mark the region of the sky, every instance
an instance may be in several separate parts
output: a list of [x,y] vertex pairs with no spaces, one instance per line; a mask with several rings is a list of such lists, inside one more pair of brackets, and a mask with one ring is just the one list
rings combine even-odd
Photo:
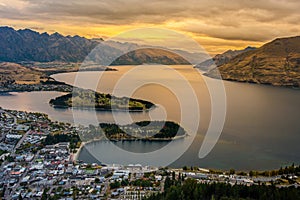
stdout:
[[[156,0],[88,0],[89,1],[78,0],[0,0],[0,26],[10,26],[16,29],[30,28],[39,32],[58,32],[64,35],[78,35],[90,38],[109,38],[122,33],[133,29],[150,27],[168,29],[176,31],[194,39],[208,52],[213,55],[214,54],[221,53],[229,49],[240,49],[250,46],[254,46],[258,47],[265,43],[278,37],[284,37],[300,35],[300,0],[183,0],[174,0],[170,1]],[[139,38],[141,43],[148,43],[145,38]],[[179,38],[174,38],[174,42]]]

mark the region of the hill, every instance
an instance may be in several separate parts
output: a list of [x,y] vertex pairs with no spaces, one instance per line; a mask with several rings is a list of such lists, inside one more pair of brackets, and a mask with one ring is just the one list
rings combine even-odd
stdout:
[[254,47],[250,47],[250,46],[246,48],[241,50],[229,50],[221,54],[218,54],[212,58],[208,59],[203,62],[196,65],[195,68],[197,68],[203,71],[208,71],[213,69],[214,68],[227,63],[233,58],[238,55],[242,53],[257,49]]
[[268,43],[257,49],[250,51],[245,52],[234,57],[229,62],[219,66],[217,69],[213,69],[209,71],[206,75],[212,77],[217,78],[218,70],[224,80],[230,80],[244,82],[258,83],[265,84],[269,84],[277,86],[288,86],[299,87],[300,83],[300,36],[296,36],[298,37],[281,38],[276,39]]
[[46,78],[43,78],[43,74],[40,72],[23,66],[15,63],[11,63],[3,62],[4,63],[0,63],[0,87],[5,87],[3,86],[14,84],[12,83],[19,84],[25,84],[25,83],[29,84],[33,84],[40,83],[41,80]]
[[136,65],[140,65],[146,63],[155,63],[168,65],[181,64],[189,64],[189,62],[179,55],[170,51],[164,50],[165,49],[149,48],[145,48],[143,49],[138,49],[125,54],[116,59],[112,64],[113,65],[132,65],[130,64]]

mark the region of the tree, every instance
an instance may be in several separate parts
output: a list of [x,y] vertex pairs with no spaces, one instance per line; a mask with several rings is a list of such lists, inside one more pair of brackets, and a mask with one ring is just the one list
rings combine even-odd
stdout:
[[182,179],[181,178],[181,173],[178,174],[178,179],[177,179],[180,183]]
[[100,183],[100,179],[99,178],[95,178],[95,183]]
[[121,186],[120,182],[116,181],[111,183],[110,184],[110,188],[112,189],[119,188]]
[[165,180],[164,187],[165,192],[167,189],[171,187],[172,183],[171,179],[167,176]]
[[204,184],[206,183],[197,183],[197,181],[192,179],[187,179],[183,184],[177,185],[175,181],[169,188],[162,193],[154,194],[147,198],[149,200],[171,200],[175,199],[188,200],[196,200],[201,199],[205,200],[218,199],[224,200],[239,199],[274,199],[300,199],[300,192],[298,188],[292,187],[288,187],[278,188],[274,186],[259,185],[253,185],[249,186],[243,185],[237,185],[231,186],[230,184],[220,183]]
[[197,181],[193,179],[190,179],[190,178],[186,180],[182,186],[182,191],[185,199],[194,199],[194,195],[193,192],[197,187]]
[[168,191],[167,196],[166,194],[166,199],[179,199],[178,197],[180,196],[180,192],[179,188],[175,186],[171,186]]
[[7,161],[9,162],[13,162],[14,160],[15,159],[11,156],[9,154],[6,158]]
[[41,199],[42,200],[47,200],[48,198],[46,188],[43,192]]
[[273,176],[274,176],[278,175],[278,172],[274,170],[272,170],[270,175]]
[[284,172],[283,168],[281,166],[278,172],[279,175],[282,175]]
[[249,173],[250,178],[251,176],[252,178],[255,174],[255,172],[251,171]]
[[124,180],[122,180],[121,183],[122,186],[126,186],[130,184],[129,183],[128,179]]
[[175,178],[175,171],[173,171],[172,174],[172,179],[174,182]]

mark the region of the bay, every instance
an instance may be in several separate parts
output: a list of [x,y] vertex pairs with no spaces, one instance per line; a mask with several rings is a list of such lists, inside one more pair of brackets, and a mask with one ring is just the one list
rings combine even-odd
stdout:
[[[116,90],[123,91],[129,90],[140,80],[152,82],[136,89],[132,97],[148,100],[159,106],[149,112],[129,113],[133,121],[139,121],[151,118],[159,119],[164,118],[180,123],[182,117],[179,98],[168,88],[155,83],[163,79],[173,87],[182,88],[185,81],[189,82],[195,93],[199,102],[200,114],[199,126],[194,140],[190,137],[176,141],[169,147],[171,152],[181,151],[185,144],[192,141],[192,144],[184,154],[170,165],[175,167],[190,166],[197,166],[220,169],[227,169],[232,168],[245,170],[250,169],[270,169],[277,168],[283,165],[300,162],[300,147],[299,143],[300,139],[300,104],[300,91],[293,89],[224,81],[226,92],[227,104],[226,121],[221,136],[213,150],[203,159],[198,159],[198,153],[210,121],[211,113],[211,103],[209,94],[204,80],[209,78],[202,77],[198,71],[190,66],[170,66],[183,76],[185,80],[179,80],[170,75],[170,69],[153,66],[146,66],[132,74],[129,73],[133,66],[117,66],[118,71],[96,72],[78,72],[87,80],[79,85],[74,84],[76,73],[57,74],[53,76],[56,80],[86,88],[96,88],[99,92],[112,93]],[[24,92],[0,97],[0,106],[4,108],[48,113],[50,118],[55,120],[73,123],[75,113],[76,121],[86,125],[94,121],[90,120],[96,115],[98,122],[115,122],[115,116],[110,112],[99,112],[95,113],[88,110],[64,109],[55,109],[48,104],[50,99],[63,94],[58,92]],[[159,166],[169,155],[163,155],[152,160],[142,159],[135,160],[131,157],[120,157],[115,148],[121,148],[133,152],[150,152],[168,146],[168,142],[147,142],[137,141],[117,142],[113,146],[102,140],[86,144],[79,154],[79,159],[88,162],[101,162],[97,155],[104,155],[105,162],[125,164],[136,163]],[[194,119],[186,116],[190,122],[185,124],[185,129],[189,131],[191,126],[195,123]],[[125,76],[127,83],[115,88],[117,82]],[[185,108],[191,113],[195,112],[196,106],[192,104]],[[126,113],[115,113],[119,119],[126,118]]]

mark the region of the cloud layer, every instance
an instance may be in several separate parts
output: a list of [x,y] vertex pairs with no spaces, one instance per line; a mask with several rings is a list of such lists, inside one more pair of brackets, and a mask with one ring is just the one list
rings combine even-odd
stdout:
[[[91,0],[87,1],[77,0],[9,0],[0,0],[0,14],[1,24],[20,26],[30,26],[42,30],[49,31],[51,29],[65,30],[65,34],[75,34],[79,27],[88,27],[91,36],[101,30],[110,30],[111,34],[117,33],[122,27],[127,28],[146,26],[159,26],[185,32],[194,36],[198,41],[207,42],[211,38],[216,38],[212,42],[211,48],[215,47],[221,49],[221,45],[228,41],[232,41],[232,47],[236,47],[241,46],[246,43],[257,44],[279,37],[295,35],[299,35],[300,27],[300,0],[217,0],[213,1],[209,0],[188,0],[184,1],[178,0],[167,1],[155,0],[150,1],[146,0],[114,0],[110,1],[104,0]],[[82,34],[86,35],[89,33],[83,31]],[[103,34],[109,35],[109,31]]]

